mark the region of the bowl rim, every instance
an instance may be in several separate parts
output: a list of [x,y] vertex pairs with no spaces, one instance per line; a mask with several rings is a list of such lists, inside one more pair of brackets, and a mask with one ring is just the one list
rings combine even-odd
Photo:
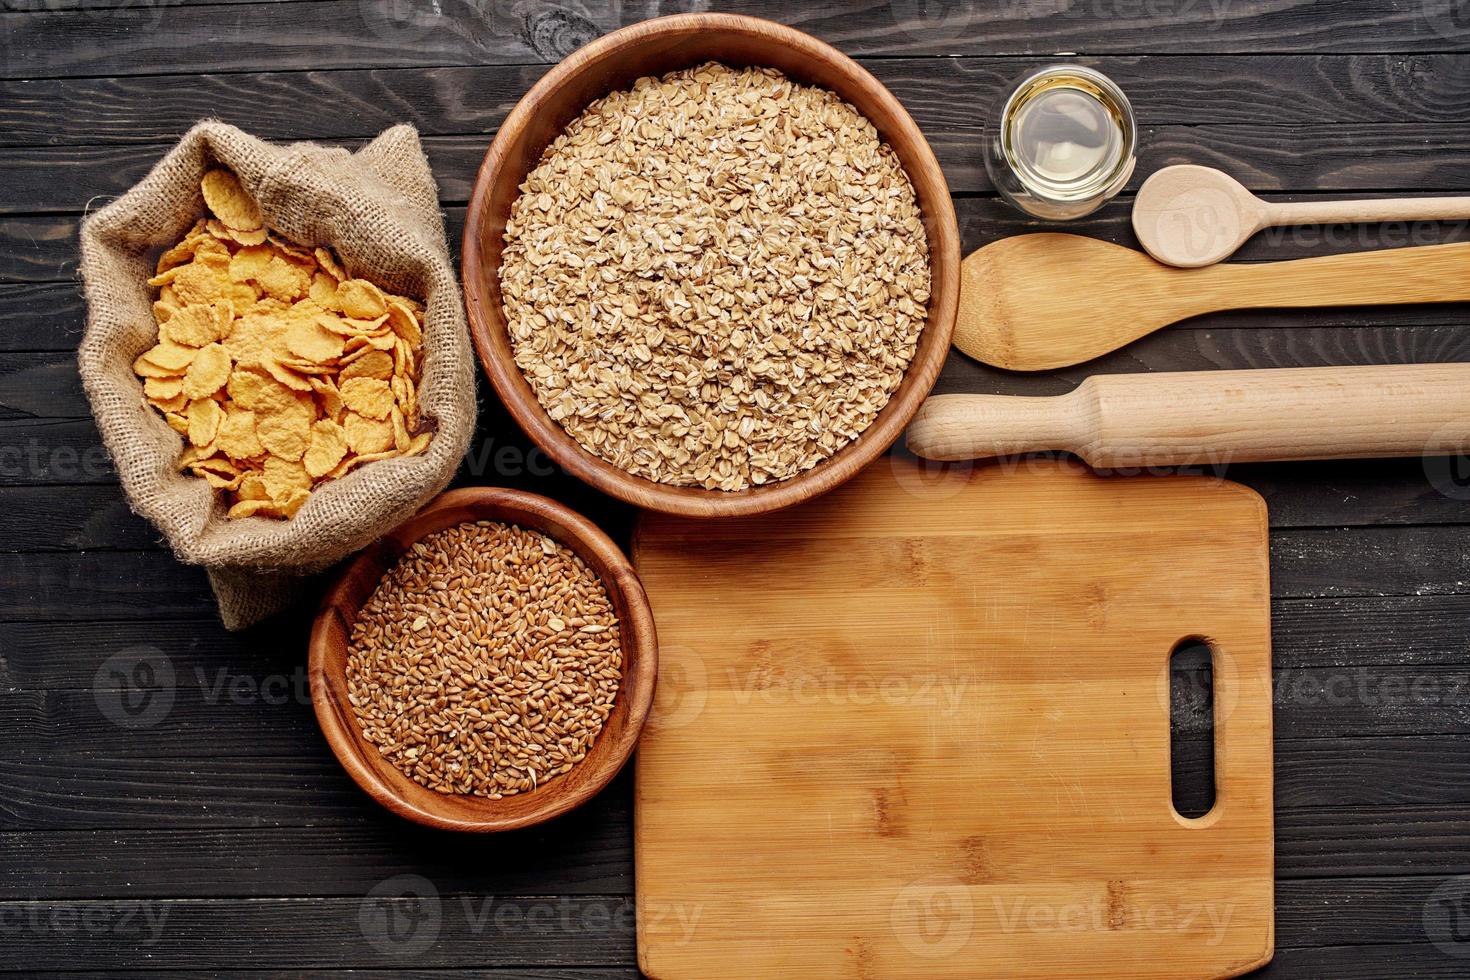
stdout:
[[[958,309],[961,252],[958,223],[946,179],[927,139],[899,100],[865,68],[826,42],[780,23],[746,15],[707,12],[670,15],[632,24],[596,39],[564,58],[529,89],[501,124],[479,168],[468,205],[461,251],[461,275],[470,332],[482,367],[509,415],[561,469],[600,491],[634,506],[687,517],[710,518],[749,516],[781,509],[825,493],[851,478],[893,446],[931,391],[947,358]],[[661,37],[689,34],[731,34],[785,48],[811,60],[826,63],[880,107],[893,123],[883,137],[890,146],[901,140],[916,158],[916,167],[904,167],[923,206],[922,216],[930,251],[930,306],[918,346],[901,382],[872,424],[854,439],[810,469],[781,481],[735,492],[660,483],[626,471],[584,449],[542,407],[512,359],[499,356],[492,347],[492,336],[506,334],[505,314],[487,309],[500,305],[479,280],[485,263],[479,243],[490,196],[521,134],[547,97],[584,72],[597,70],[608,59]],[[933,200],[923,196],[919,172],[933,191]]]
[[[634,751],[652,705],[657,680],[658,645],[651,607],[635,569],[620,547],[593,522],[555,500],[525,491],[494,487],[466,487],[445,492],[343,566],[319,605],[309,639],[308,673],[314,714],[331,750],[353,781],[379,804],[398,815],[429,827],[468,832],[498,832],[528,827],[567,813],[595,796],[623,769]],[[458,798],[486,809],[484,818],[468,819],[428,809],[409,800],[362,759],[361,753],[378,751],[365,740],[345,704],[346,680],[327,678],[327,660],[336,636],[350,634],[351,623],[339,613],[349,603],[353,583],[363,574],[380,568],[375,584],[413,544],[432,532],[470,520],[507,518],[466,516],[437,526],[425,520],[454,511],[480,511],[490,506],[525,519],[518,525],[549,536],[580,555],[598,575],[613,602],[621,606],[620,637],[623,653],[623,675],[614,699],[622,701],[627,711],[627,723],[615,734],[596,770],[584,770],[584,778],[567,791],[555,779],[528,793],[516,794],[517,810],[544,793],[543,802],[513,816],[495,814],[505,801],[459,794]],[[592,761],[586,756],[567,775]],[[596,738],[598,742],[609,736],[606,725]],[[415,524],[423,527],[418,533],[405,534]]]

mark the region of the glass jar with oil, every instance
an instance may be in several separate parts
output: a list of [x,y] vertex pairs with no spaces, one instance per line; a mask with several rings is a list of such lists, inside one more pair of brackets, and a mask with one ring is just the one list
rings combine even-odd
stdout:
[[988,121],[986,137],[986,167],[995,186],[1010,203],[1033,216],[1053,220],[1068,220],[1091,214],[1118,193],[1132,175],[1136,162],[1137,127],[1131,106],[1123,91],[1102,73],[1079,65],[1052,65],[1026,75],[1005,93]]

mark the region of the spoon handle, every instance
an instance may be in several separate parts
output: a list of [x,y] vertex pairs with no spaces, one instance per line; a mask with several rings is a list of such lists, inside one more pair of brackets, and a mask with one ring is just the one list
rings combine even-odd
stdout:
[[1425,364],[1092,376],[1067,395],[1035,398],[994,395],[940,395],[927,400],[908,429],[907,444],[916,455],[937,460],[960,460],[1045,451],[1071,451],[1093,466],[1112,468],[1227,464],[1262,461],[1462,454],[1470,444],[1470,364]]
[[1175,275],[1181,291],[1191,283],[1199,287],[1194,300],[1208,310],[1246,308],[1335,306],[1470,301],[1470,241],[1446,244],[1339,254],[1265,263],[1232,263],[1199,270],[1188,270]]
[[1437,221],[1470,219],[1470,196],[1453,197],[1376,199],[1372,200],[1275,202],[1265,205],[1266,226],[1293,225],[1368,223],[1392,221]]

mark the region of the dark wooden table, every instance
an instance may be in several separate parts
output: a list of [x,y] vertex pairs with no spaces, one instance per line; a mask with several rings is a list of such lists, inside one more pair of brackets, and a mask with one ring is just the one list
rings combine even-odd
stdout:
[[[626,775],[586,809],[543,829],[485,840],[429,832],[388,817],[354,788],[325,748],[304,693],[304,615],[233,637],[218,627],[202,572],[177,563],[123,501],[80,390],[73,357],[84,312],[75,276],[78,217],[133,184],[191,122],[214,115],[266,138],[357,142],[400,120],[422,130],[456,240],[472,176],[500,119],[548,65],[594,35],[682,4],[480,0],[0,0],[0,661],[0,971],[89,975],[136,971],[252,976],[360,971],[365,975],[613,978],[635,975],[630,783]],[[1231,467],[1228,472],[1270,501],[1276,671],[1277,955],[1267,977],[1467,977],[1470,968],[1470,460],[1417,460]],[[1141,176],[1175,161],[1220,165],[1269,198],[1470,191],[1470,0],[897,0],[838,5],[748,1],[720,6],[793,23],[858,57],[906,103],[937,150],[955,194],[967,250],[1031,226],[996,200],[980,164],[981,122],[994,92],[1024,69],[1070,51],[1116,78],[1132,96],[1142,126]],[[1164,331],[1082,369],[1022,379],[952,356],[939,390],[1061,393],[1089,373],[1470,360],[1470,307],[1213,315]],[[482,389],[483,417],[460,481],[523,486],[564,499],[617,530],[629,514],[550,470]],[[1466,224],[1292,230],[1247,246],[1246,261],[1470,238]],[[1126,198],[1075,229],[1129,243]]]

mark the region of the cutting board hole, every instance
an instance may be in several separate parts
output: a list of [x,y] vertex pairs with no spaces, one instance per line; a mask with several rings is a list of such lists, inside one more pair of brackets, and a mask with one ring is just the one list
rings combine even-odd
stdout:
[[1188,819],[1203,817],[1213,809],[1216,801],[1214,686],[1213,651],[1207,640],[1192,636],[1180,642],[1171,653],[1169,664],[1171,771],[1172,802],[1177,814]]

